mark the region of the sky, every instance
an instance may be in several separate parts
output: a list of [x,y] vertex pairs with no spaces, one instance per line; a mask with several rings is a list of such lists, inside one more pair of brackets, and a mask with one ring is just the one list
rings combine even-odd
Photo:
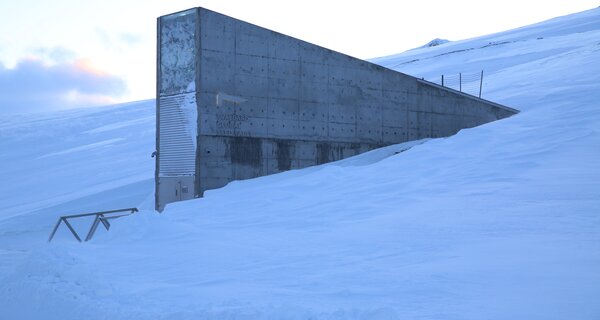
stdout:
[[600,0],[513,0],[495,1],[473,0],[430,0],[408,1],[311,0],[295,1],[255,0],[251,1],[215,0],[56,0],[50,1],[32,0],[6,1],[0,3],[0,114],[26,113],[78,107],[103,105],[154,98],[156,73],[156,17],[189,8],[200,6],[363,59],[396,54],[422,45],[435,38],[461,40],[527,25],[555,17],[599,7]]

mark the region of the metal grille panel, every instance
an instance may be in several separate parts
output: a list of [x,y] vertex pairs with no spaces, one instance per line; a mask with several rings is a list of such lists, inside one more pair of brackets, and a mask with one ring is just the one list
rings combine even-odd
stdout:
[[195,140],[196,138],[195,129],[196,123],[195,112],[188,112],[194,110],[196,105],[194,93],[185,94],[163,97],[159,98],[159,176],[186,176],[195,174],[196,150]]

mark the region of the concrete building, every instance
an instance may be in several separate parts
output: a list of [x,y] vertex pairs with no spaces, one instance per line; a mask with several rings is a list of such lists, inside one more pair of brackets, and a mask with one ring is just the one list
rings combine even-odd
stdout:
[[195,8],[158,18],[156,208],[161,212],[166,203],[199,197],[207,190],[222,187],[232,180],[245,179],[334,161],[387,145],[424,138],[450,136],[461,130],[513,115],[519,111],[428,82],[239,20],[202,8]]

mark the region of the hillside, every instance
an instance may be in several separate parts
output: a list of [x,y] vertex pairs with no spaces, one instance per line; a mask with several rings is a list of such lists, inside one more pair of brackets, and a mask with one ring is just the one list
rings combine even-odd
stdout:
[[[460,132],[453,137],[420,141],[398,155],[407,145],[392,146],[335,163],[234,183],[206,193],[205,198],[168,205],[163,214],[153,212],[154,101],[144,101],[109,107],[0,118],[0,264],[0,312],[2,319],[515,319],[600,319],[600,130],[600,8],[501,33],[411,50],[394,56],[373,59],[375,63],[426,79],[437,79],[438,75],[484,71],[483,97],[520,110],[517,116]],[[45,242],[58,215],[131,206],[142,208],[140,214],[116,220],[108,233],[101,229],[92,241],[80,245],[62,227],[52,243]]]

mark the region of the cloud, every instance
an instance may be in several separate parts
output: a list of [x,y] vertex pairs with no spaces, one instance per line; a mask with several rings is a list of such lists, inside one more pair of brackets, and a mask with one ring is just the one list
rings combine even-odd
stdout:
[[131,46],[135,46],[140,44],[145,40],[144,36],[141,34],[130,32],[116,32],[110,31],[96,26],[95,30],[95,34],[99,42],[105,49],[118,52],[122,52],[129,49]]
[[44,59],[44,61],[48,60],[54,63],[64,63],[75,60],[77,57],[76,53],[70,50],[60,47],[54,47],[50,48],[42,47],[35,50],[35,59],[40,58]]
[[56,51],[56,55],[65,58],[54,64],[48,64],[37,58],[30,58],[19,61],[14,68],[7,68],[0,62],[0,114],[21,113],[62,109],[80,106],[90,106],[114,103],[116,99],[126,93],[126,84],[123,79],[93,67],[92,63],[85,59],[78,59],[66,61],[69,57],[67,52]]
[[142,35],[135,33],[124,32],[119,34],[119,37],[122,42],[129,44],[137,44],[143,41],[144,37]]

